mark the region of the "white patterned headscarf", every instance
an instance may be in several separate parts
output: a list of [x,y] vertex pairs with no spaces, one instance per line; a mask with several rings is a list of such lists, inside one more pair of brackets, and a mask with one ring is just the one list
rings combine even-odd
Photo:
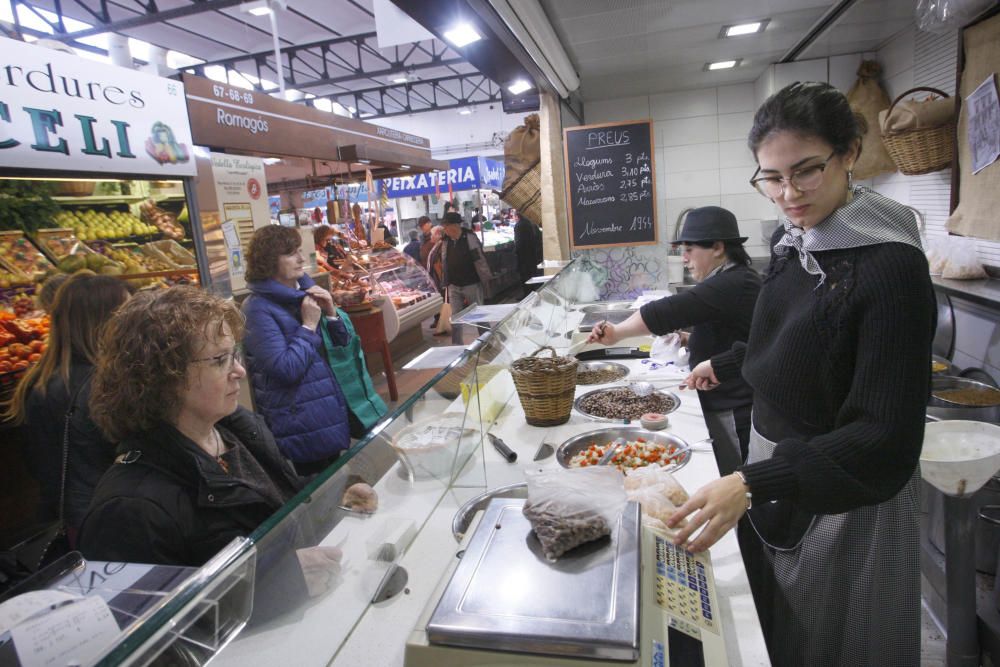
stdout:
[[785,234],[775,245],[775,252],[784,255],[790,249],[796,249],[801,265],[807,273],[819,276],[818,288],[825,282],[826,275],[811,252],[860,247],[892,242],[906,243],[923,251],[917,223],[913,212],[897,202],[862,186],[854,186],[852,201],[837,209],[823,221],[806,231],[795,226],[787,218],[783,221]]

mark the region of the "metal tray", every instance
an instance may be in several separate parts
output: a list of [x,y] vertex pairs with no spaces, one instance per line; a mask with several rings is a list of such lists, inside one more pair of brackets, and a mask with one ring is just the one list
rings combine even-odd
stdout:
[[585,314],[578,327],[578,331],[590,331],[595,325],[604,321],[613,324],[619,324],[627,319],[637,310],[631,309],[603,309],[591,311]]
[[577,382],[578,386],[583,386],[603,384],[607,384],[620,381],[629,375],[629,368],[625,365],[613,362],[597,361],[587,361],[583,362],[579,362],[577,366],[577,373],[584,371],[594,372],[604,370],[624,371],[620,376],[614,379],[599,383],[590,383],[584,384]]
[[484,510],[494,498],[510,498],[523,499],[527,498],[527,483],[519,483],[492,489],[469,500],[457,511],[453,519],[452,531],[456,541],[461,542],[473,519],[477,512]]
[[618,426],[599,429],[577,435],[563,442],[556,450],[556,459],[563,468],[570,468],[569,461],[577,454],[588,447],[592,442],[605,443],[623,437],[626,441],[633,440],[637,437],[642,437],[648,441],[666,445],[672,444],[681,449],[686,450],[680,460],[669,466],[665,466],[666,470],[673,472],[683,467],[690,461],[692,453],[686,440],[670,433],[649,431],[640,427],[628,426]]
[[[627,424],[639,421],[639,416],[632,418],[608,418],[594,415],[581,408],[581,402],[587,397],[614,389],[622,388],[622,384],[614,387],[606,387],[589,391],[579,396],[574,400],[573,407],[578,413],[585,416],[591,420],[619,424]],[[679,408],[681,401],[680,397],[676,394],[672,392],[663,390],[657,390],[652,393],[660,394],[671,398],[674,402],[674,406],[669,410],[661,414],[668,414],[674,412]]]
[[617,302],[606,302],[587,305],[579,308],[579,311],[588,314],[596,312],[602,312],[610,310],[624,310],[629,309],[632,303],[631,301],[619,301]]
[[[639,595],[641,530],[639,504],[628,502],[610,537],[581,545],[554,562],[547,561],[522,509],[524,499],[495,499],[490,502],[426,627],[429,643],[504,651],[631,662],[639,658]],[[519,662],[513,658],[504,663]]]

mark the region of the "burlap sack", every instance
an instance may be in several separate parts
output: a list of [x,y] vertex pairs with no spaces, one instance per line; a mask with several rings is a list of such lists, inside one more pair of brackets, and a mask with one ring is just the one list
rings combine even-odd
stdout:
[[506,190],[526,171],[540,160],[540,119],[538,114],[530,114],[524,118],[524,125],[515,128],[510,134],[504,144],[504,155],[506,171],[502,189]]
[[955,113],[955,98],[945,98],[929,95],[922,100],[902,100],[892,108],[890,115],[889,108],[879,112],[879,124],[883,135],[914,129],[926,129],[940,126],[950,122]]
[[862,150],[853,170],[854,178],[861,180],[867,179],[879,174],[895,172],[896,166],[882,144],[878,121],[879,112],[889,107],[890,99],[878,82],[881,68],[877,61],[865,61],[861,63],[857,72],[858,79],[846,95],[852,109],[863,116],[867,123],[867,129],[862,141]]

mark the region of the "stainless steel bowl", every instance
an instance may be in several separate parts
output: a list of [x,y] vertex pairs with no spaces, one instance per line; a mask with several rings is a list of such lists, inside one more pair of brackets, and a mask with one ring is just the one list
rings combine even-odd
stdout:
[[613,370],[621,373],[618,377],[608,381],[599,383],[586,383],[589,384],[607,384],[613,382],[617,382],[628,376],[629,372],[629,368],[622,364],[613,362],[597,361],[586,361],[584,362],[579,362],[577,366],[577,373],[586,372],[596,372],[606,370]]
[[620,437],[628,441],[634,440],[638,437],[642,437],[647,441],[664,445],[673,445],[685,451],[679,461],[664,468],[670,471],[678,470],[689,462],[692,454],[688,444],[684,439],[669,433],[649,431],[640,427],[626,426],[618,426],[599,429],[580,434],[569,439],[562,443],[556,451],[556,459],[562,467],[567,468],[571,467],[569,462],[573,457],[594,443],[601,444],[611,442]]
[[[592,420],[611,423],[621,424],[625,424],[638,421],[641,415],[631,418],[608,418],[595,415],[588,412],[581,407],[581,402],[588,397],[594,395],[606,392],[612,389],[624,388],[620,385],[613,387],[606,387],[587,392],[579,396],[574,400],[573,407],[578,413],[587,417]],[[661,390],[656,390],[652,392],[667,397],[673,400],[673,408],[663,411],[657,411],[663,414],[668,414],[674,412],[679,408],[681,401],[680,397],[673,392]]]
[[456,541],[461,542],[477,512],[484,510],[493,498],[527,498],[527,485],[523,483],[494,488],[467,501],[456,513],[453,519],[452,530]]
[[989,385],[965,378],[946,376],[933,376],[932,381],[932,390],[927,409],[927,414],[942,420],[965,420],[989,422],[995,423],[1000,422],[1000,405],[977,406],[958,403],[938,397],[937,392],[950,389],[969,389],[994,392],[998,390]]

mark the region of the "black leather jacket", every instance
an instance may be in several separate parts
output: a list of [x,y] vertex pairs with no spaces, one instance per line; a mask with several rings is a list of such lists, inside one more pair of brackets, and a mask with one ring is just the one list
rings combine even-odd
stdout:
[[[80,533],[80,551],[90,559],[186,566],[201,566],[236,537],[247,536],[280,507],[248,485],[224,473],[186,437],[166,423],[146,433],[125,440],[118,446],[116,463],[100,479]],[[291,466],[280,454],[273,437],[259,417],[241,407],[216,425],[241,441],[273,480],[283,479],[283,486],[298,489],[302,484]],[[303,535],[294,540],[304,546],[308,541]]]

